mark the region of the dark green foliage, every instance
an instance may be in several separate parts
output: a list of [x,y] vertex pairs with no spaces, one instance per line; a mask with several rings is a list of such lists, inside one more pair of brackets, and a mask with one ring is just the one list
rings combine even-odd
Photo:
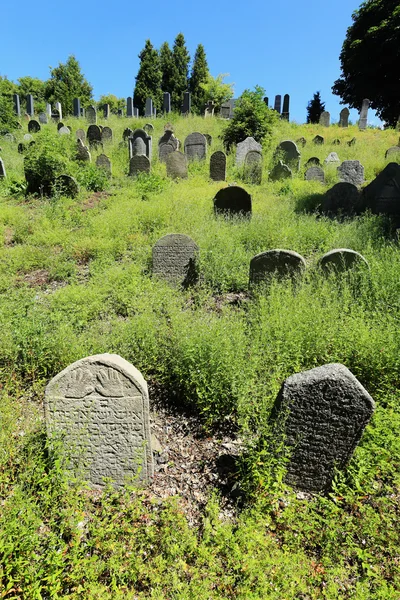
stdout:
[[174,42],[173,51],[174,73],[173,77],[174,85],[171,95],[172,106],[173,110],[180,112],[183,98],[183,93],[188,90],[188,75],[190,56],[187,50],[183,33],[179,33]]
[[97,106],[99,110],[103,109],[104,105],[109,104],[110,108],[110,112],[114,114],[118,114],[118,109],[123,109],[125,106],[125,102],[126,102],[124,98],[119,98],[113,94],[108,94],[100,97],[99,101],[97,102]]
[[206,93],[204,87],[200,84],[206,84],[208,80],[208,68],[206,56],[204,48],[202,44],[199,44],[196,50],[189,82],[189,90],[191,93],[191,104],[193,112],[200,115],[204,113],[204,109],[206,100]]
[[35,113],[41,112],[45,110],[45,94],[46,82],[39,79],[28,76],[18,78],[18,84],[16,92],[20,95],[21,109],[22,113],[25,109],[26,97],[29,93],[33,96]]
[[321,113],[325,110],[325,103],[321,101],[320,91],[317,91],[313,96],[312,100],[308,103],[307,108],[307,118],[306,122],[313,124],[318,124]]
[[140,63],[139,70],[137,75],[133,99],[134,105],[138,108],[140,113],[144,115],[145,104],[148,97],[152,98],[154,107],[159,110],[161,106],[161,87],[162,77],[160,65],[160,58],[158,52],[152,45],[150,39],[146,40],[144,48],[139,55]]
[[56,101],[62,104],[63,115],[68,115],[73,114],[73,98],[80,98],[82,106],[88,106],[92,101],[92,94],[93,88],[87,81],[81,71],[79,63],[72,54],[65,64],[59,62],[59,66],[51,70],[51,78],[46,82],[44,94],[46,101],[53,105]]
[[227,126],[223,134],[223,142],[228,150],[232,144],[236,144],[250,136],[260,143],[272,132],[273,127],[278,121],[278,116],[276,112],[268,108],[263,100],[265,94],[265,90],[257,85],[253,91],[245,90],[238,100],[234,111],[234,115]]
[[161,88],[163,92],[167,92],[172,93],[174,86],[174,62],[172,50],[169,46],[168,42],[164,42],[160,49],[160,65],[162,76]]
[[16,85],[7,79],[0,76],[0,132],[5,133],[13,129],[17,126],[17,120],[13,109],[12,94],[16,92]]
[[333,93],[341,97],[342,102],[360,111],[364,97],[370,99],[372,108],[376,110],[378,115],[388,125],[394,127],[400,115],[400,97],[399,93],[400,85],[400,5],[399,0],[367,0],[352,14],[353,24],[348,28],[340,56],[342,75],[334,84],[332,88]]

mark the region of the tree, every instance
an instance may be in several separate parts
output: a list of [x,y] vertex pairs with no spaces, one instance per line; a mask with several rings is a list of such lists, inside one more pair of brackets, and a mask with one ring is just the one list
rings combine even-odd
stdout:
[[126,101],[124,98],[119,98],[111,93],[106,95],[102,95],[97,103],[96,103],[98,108],[101,109],[107,104],[110,106],[110,111],[114,114],[118,114],[118,109],[122,109],[125,107]]
[[162,75],[160,65],[160,58],[158,52],[152,45],[150,39],[146,40],[144,49],[139,53],[140,64],[138,73],[136,77],[136,82],[133,99],[134,105],[138,108],[140,113],[144,113],[145,104],[148,97],[152,98],[154,108],[161,109],[161,89]]
[[332,86],[333,93],[341,97],[341,103],[360,110],[364,98],[368,98],[371,102],[371,107],[376,110],[377,114],[388,126],[394,126],[400,115],[400,68],[400,5],[399,0],[367,0],[352,15],[353,23],[348,29],[341,51],[340,58],[342,75]]
[[173,52],[169,46],[168,42],[164,42],[160,49],[160,65],[162,76],[161,88],[163,92],[168,92],[171,94],[174,88],[174,65]]
[[268,107],[263,100],[266,91],[260,86],[255,86],[254,92],[246,89],[237,101],[233,116],[222,135],[224,144],[228,150],[232,144],[236,144],[250,136],[260,143],[272,132],[273,126],[279,121],[279,115],[273,110]]
[[315,124],[319,123],[321,113],[325,110],[325,103],[321,101],[320,91],[317,91],[313,96],[312,100],[310,100],[307,106],[307,123]]
[[209,73],[206,82],[200,84],[205,93],[204,100],[206,104],[209,100],[213,102],[217,111],[220,108],[222,103],[233,97],[233,83],[224,83],[224,79],[230,74],[218,74],[215,78]]
[[17,118],[14,112],[13,106],[12,95],[17,92],[17,86],[5,77],[0,76],[0,132],[5,133],[14,128],[17,127]]
[[204,114],[204,109],[206,94],[202,84],[206,83],[208,79],[208,68],[205,51],[203,45],[199,44],[196,49],[189,83],[189,90],[191,93],[191,105],[194,112],[198,114]]
[[46,101],[53,105],[56,101],[62,104],[63,115],[73,114],[73,98],[80,98],[81,105],[86,106],[90,105],[93,101],[92,93],[93,89],[81,72],[79,63],[75,57],[71,54],[65,64],[59,62],[59,66],[50,70],[51,78],[45,84],[45,97]]
[[35,104],[35,112],[40,112],[45,110],[45,82],[40,79],[27,76],[17,79],[18,83],[16,92],[20,95],[21,104],[22,110],[25,110],[24,105],[27,95],[30,94],[33,96]]
[[172,105],[172,109],[179,112],[181,109],[183,94],[188,88],[188,76],[190,56],[187,50],[184,37],[182,33],[179,33],[175,39],[173,49],[174,85],[171,96]]

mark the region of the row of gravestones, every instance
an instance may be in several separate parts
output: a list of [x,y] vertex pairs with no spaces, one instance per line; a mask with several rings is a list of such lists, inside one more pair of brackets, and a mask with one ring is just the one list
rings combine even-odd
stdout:
[[[147,384],[141,373],[131,364],[116,354],[102,354],[84,358],[70,365],[52,379],[46,387],[44,404],[47,433],[51,444],[62,439],[65,454],[64,463],[68,471],[73,472],[94,487],[103,487],[106,479],[111,480],[115,486],[120,487],[127,483],[148,484],[154,472],[150,421],[149,400]],[[311,492],[330,490],[336,469],[343,469],[351,458],[374,411],[374,401],[362,385],[345,366],[335,363],[292,375],[284,381],[275,401],[271,415],[273,421],[275,446],[271,445],[270,452],[282,452],[282,441],[290,456],[286,465],[286,481],[293,487]]]
[[[367,125],[368,110],[370,105],[370,99],[364,99],[362,103],[359,119],[358,126],[361,131],[366,129]],[[341,110],[339,118],[339,127],[346,128],[348,127],[348,122],[350,113],[348,107]],[[320,116],[319,123],[321,126],[328,127],[330,126],[330,113],[327,111],[323,111]]]

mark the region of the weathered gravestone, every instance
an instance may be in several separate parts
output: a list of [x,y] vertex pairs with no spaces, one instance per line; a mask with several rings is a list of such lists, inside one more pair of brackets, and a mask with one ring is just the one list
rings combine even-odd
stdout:
[[57,123],[61,120],[61,117],[59,111],[55,108],[56,109],[52,110],[51,115],[52,120]]
[[182,111],[181,109],[182,115],[187,115],[190,113],[191,109],[191,93],[189,92],[185,92],[184,94],[182,106]]
[[187,136],[184,142],[184,150],[186,157],[190,160],[201,160],[205,159],[206,155],[207,147],[207,142],[205,137],[202,133],[194,132]]
[[307,142],[305,138],[303,137],[301,137],[296,140],[296,144],[301,145],[302,147],[306,147],[305,146]]
[[86,110],[86,117],[87,121],[91,124],[96,124],[97,122],[97,112],[94,106],[89,106]]
[[321,126],[328,127],[330,126],[330,113],[327,111],[323,111],[320,116],[319,121],[319,123]]
[[23,139],[23,140],[27,142],[31,142],[33,140],[33,136],[30,134],[24,134]]
[[298,170],[300,166],[300,153],[296,145],[293,141],[289,140],[283,140],[277,147],[275,153],[280,159],[281,157],[282,162],[294,170]]
[[363,208],[368,209],[375,214],[383,214],[388,215],[394,218],[398,226],[400,226],[400,165],[396,163],[389,163],[377,176],[369,185],[364,188],[362,195],[362,200]]
[[361,254],[353,250],[344,248],[340,248],[332,250],[324,255],[320,260],[318,264],[324,273],[334,272],[339,273],[347,271],[354,268],[369,268],[368,262],[366,260]]
[[352,215],[358,211],[360,199],[360,194],[357,186],[350,183],[342,182],[336,184],[326,192],[323,198],[321,206],[321,211],[325,214],[332,216],[343,215],[347,216]]
[[244,141],[238,143],[236,150],[236,156],[235,163],[237,167],[243,166],[246,156],[249,151],[254,150],[262,153],[262,146],[251,137],[247,137]]
[[322,136],[318,135],[317,135],[313,138],[312,142],[317,145],[323,145],[324,143],[324,138]]
[[359,186],[364,182],[364,168],[358,160],[347,160],[342,163],[337,169],[340,181],[350,183],[354,185]]
[[132,97],[127,97],[127,117],[133,117],[133,101]]
[[172,152],[178,150],[179,145],[179,141],[173,134],[172,130],[167,130],[164,134],[159,140],[158,145],[158,150],[159,158],[160,162],[165,162],[168,155]]
[[246,154],[244,166],[244,178],[246,182],[258,185],[260,185],[262,180],[262,162],[263,160],[262,153],[256,150],[251,150]]
[[60,102],[55,102],[55,113],[58,114],[58,117],[61,121],[62,117],[62,106]]
[[199,249],[195,242],[189,236],[181,234],[168,234],[162,238],[154,245],[152,254],[153,274],[166,280],[173,285],[181,285],[185,287],[196,282],[197,278],[197,260]]
[[293,251],[278,249],[274,249],[258,254],[251,259],[250,266],[249,285],[270,281],[271,277],[283,278],[290,277],[294,278],[302,274],[306,266],[304,258],[299,254]]
[[45,398],[45,412],[47,431],[50,437],[63,437],[69,469],[74,471],[94,486],[104,486],[104,478],[110,478],[117,487],[135,479],[145,484],[153,474],[147,384],[140,372],[120,356],[113,354],[101,354],[82,359],[69,366],[51,380],[46,389]]
[[103,115],[104,119],[108,119],[110,115],[110,106],[107,102],[103,107]]
[[101,134],[101,141],[104,143],[111,143],[113,139],[113,132],[111,128],[107,126],[105,126],[102,131]]
[[214,116],[214,112],[215,106],[214,102],[211,100],[210,100],[205,107],[205,111],[204,116],[205,118]]
[[348,127],[348,123],[350,112],[348,108],[344,108],[340,111],[339,126],[339,127],[346,128]]
[[318,157],[311,157],[310,160],[309,158],[305,164],[306,169],[307,168],[313,166],[319,166],[321,165],[320,161]]
[[80,99],[78,98],[74,98],[73,101],[73,116],[76,118],[80,118],[81,116],[81,108]]
[[169,114],[171,111],[171,97],[169,92],[164,92],[163,95],[163,110],[164,114]]
[[84,130],[82,129],[78,129],[75,134],[77,139],[79,139],[83,142],[87,141],[86,140],[86,134]]
[[318,166],[313,166],[309,168],[308,168],[306,172],[305,173],[305,180],[312,181],[318,181],[322,183],[325,183],[325,177],[324,172],[322,168]]
[[102,138],[102,133],[100,127],[97,125],[93,124],[88,127],[87,134],[87,139],[89,143],[89,145],[96,145],[96,142],[101,142]]
[[34,120],[30,120],[28,123],[28,129],[29,133],[36,133],[40,131],[41,127],[38,121]]
[[66,174],[60,174],[56,179],[54,185],[55,190],[62,195],[73,198],[77,196],[79,192],[79,187],[77,182],[75,178]]
[[188,176],[188,166],[187,159],[185,155],[178,151],[173,152],[169,153],[166,159],[167,176],[175,179],[179,178],[186,179]]
[[365,130],[367,126],[368,111],[370,104],[370,100],[368,99],[364,99],[362,103],[362,105],[360,113],[359,122],[358,124],[359,130]]
[[26,97],[26,112],[31,118],[34,114],[34,101],[33,96],[32,94],[28,94]]
[[280,114],[281,114],[281,95],[277,95],[275,96],[274,105],[274,110]]
[[128,139],[128,138],[132,136],[133,132],[134,131],[130,128],[126,128],[123,132],[123,134],[122,136],[124,141]]
[[77,144],[76,159],[83,162],[91,162],[91,155],[89,149],[84,145],[83,141],[79,138],[77,140]]
[[290,178],[292,177],[292,173],[291,169],[280,160],[278,162],[273,168],[269,175],[269,179],[272,181],[277,181],[285,179]]
[[57,127],[57,131],[59,131],[63,126],[64,128],[64,123],[62,122],[58,122]]
[[285,380],[277,397],[272,414],[276,427],[278,442],[283,441],[290,454],[287,464],[286,482],[295,487],[312,492],[327,490],[331,487],[336,468],[343,469],[350,459],[374,410],[374,401],[356,378],[343,364],[328,364],[305,372],[294,374]]
[[152,117],[153,115],[153,101],[150,97],[146,98],[145,107],[145,117]]
[[129,166],[129,176],[137,176],[139,172],[150,173],[150,161],[146,155],[140,154],[139,155],[135,155],[130,159]]
[[150,134],[154,132],[154,126],[150,123],[146,123],[143,127],[143,128],[146,132],[146,133]]
[[214,181],[225,181],[226,177],[226,154],[222,151],[217,151],[212,154],[210,160],[210,178]]
[[14,112],[17,117],[20,117],[21,115],[20,102],[20,98],[18,94],[13,94],[13,104]]
[[111,176],[112,173],[111,162],[108,156],[104,154],[100,154],[96,159],[96,167],[97,167],[105,171],[108,176]]
[[340,163],[340,160],[336,152],[331,152],[324,161],[324,165],[325,163],[327,165]]
[[0,158],[0,178],[5,178],[6,176],[6,171],[3,159]]
[[69,128],[65,126],[63,126],[58,130],[58,134],[61,135],[70,135],[71,132]]
[[393,161],[400,161],[400,146],[393,146],[386,151],[385,155],[385,159],[389,159]]
[[289,108],[290,98],[289,94],[285,94],[284,97],[283,101],[283,105],[281,117],[283,119],[289,121],[290,111],[289,113]]
[[356,138],[354,137],[349,141],[347,141],[347,145],[350,146],[350,147],[355,145],[356,143]]
[[152,137],[147,134],[143,129],[136,129],[128,139],[129,149],[129,159],[136,155],[143,155],[147,156],[149,160],[151,160],[152,154]]
[[251,217],[252,206],[251,195],[244,189],[238,186],[229,186],[218,191],[214,199],[214,212],[217,214],[222,214],[225,216],[236,216]]
[[220,111],[220,117],[224,118],[229,119],[231,115],[231,106],[229,102],[225,102],[221,104]]
[[46,113],[45,112],[41,112],[38,117],[40,125],[41,124],[47,124],[48,122],[48,117]]

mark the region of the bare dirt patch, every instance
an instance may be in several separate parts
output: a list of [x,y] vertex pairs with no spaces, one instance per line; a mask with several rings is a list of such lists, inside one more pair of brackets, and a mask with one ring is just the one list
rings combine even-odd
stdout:
[[94,192],[93,195],[86,199],[84,203],[82,205],[82,211],[85,212],[88,210],[95,208],[100,202],[102,200],[112,195],[108,192],[100,191],[98,192]]

